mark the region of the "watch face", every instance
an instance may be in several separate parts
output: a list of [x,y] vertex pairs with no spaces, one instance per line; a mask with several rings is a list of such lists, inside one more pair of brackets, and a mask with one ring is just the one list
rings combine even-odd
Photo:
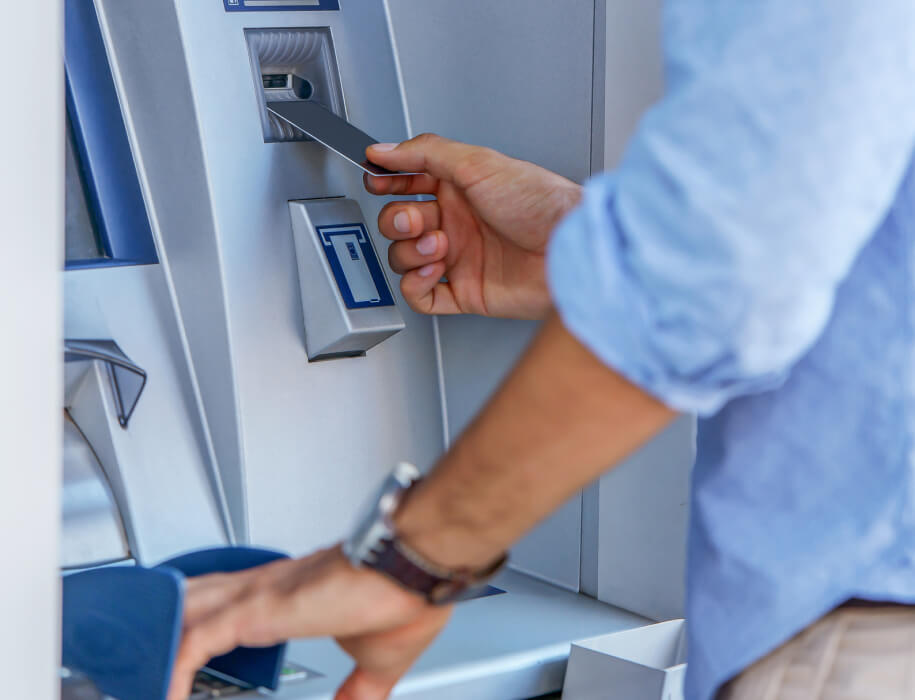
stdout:
[[345,544],[344,549],[349,559],[355,563],[365,561],[377,543],[394,535],[391,519],[405,490],[419,477],[419,471],[412,464],[400,462],[359,512],[359,519],[352,536]]

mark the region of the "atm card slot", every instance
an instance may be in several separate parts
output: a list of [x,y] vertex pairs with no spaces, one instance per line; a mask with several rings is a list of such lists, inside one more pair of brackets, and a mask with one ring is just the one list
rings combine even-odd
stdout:
[[269,112],[301,131],[371,175],[378,176],[411,175],[416,173],[390,171],[366,160],[366,150],[368,146],[378,143],[378,141],[329,110],[313,101],[269,101],[266,106]]

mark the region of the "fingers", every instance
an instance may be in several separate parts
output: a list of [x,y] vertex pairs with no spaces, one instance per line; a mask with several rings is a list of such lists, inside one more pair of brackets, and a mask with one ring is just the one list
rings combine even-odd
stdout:
[[353,657],[358,665],[337,692],[335,700],[385,700],[397,682],[409,669],[445,625],[451,613],[451,607],[440,607],[426,610],[414,620],[383,632],[338,640],[342,648]]
[[448,240],[442,231],[433,231],[422,235],[417,239],[394,242],[388,249],[388,256],[391,269],[396,273],[402,275],[411,270],[441,261],[445,258],[448,248]]
[[391,170],[418,172],[427,173],[435,178],[451,181],[463,187],[470,186],[464,180],[471,175],[464,166],[485,160],[478,156],[492,152],[486,149],[450,140],[434,134],[422,134],[400,144],[376,144],[368,148],[366,152],[368,159],[375,163]]
[[216,614],[205,622],[186,630],[181,642],[172,673],[172,679],[167,700],[186,700],[191,692],[193,681],[197,671],[208,663],[214,657],[228,652],[239,646],[239,616],[231,611],[224,614]]
[[379,228],[383,235],[395,241],[388,248],[389,267],[397,274],[404,275],[401,282],[401,290],[409,306],[420,313],[439,313],[448,314],[460,313],[449,285],[438,283],[446,269],[444,261],[449,249],[449,239],[439,228],[441,221],[441,211],[437,201],[424,202],[398,202],[387,205],[379,215]]
[[[267,565],[254,570],[258,573],[249,577],[247,572],[209,576],[189,581],[183,634],[174,665],[168,700],[184,700],[188,697],[196,672],[214,657],[227,653],[239,646],[270,646],[284,638],[277,634],[276,620],[282,617],[285,599],[271,586],[267,585],[278,570]],[[203,609],[219,600],[224,602],[205,614]]]
[[430,175],[375,176],[364,174],[363,179],[366,190],[372,194],[381,195],[403,195],[436,194],[438,189],[438,180]]
[[456,314],[462,312],[456,301],[451,287],[441,280],[446,268],[444,261],[437,261],[409,271],[401,278],[401,290],[404,298],[410,308],[419,313],[428,314]]
[[365,672],[358,668],[349,675],[337,692],[334,700],[386,700],[397,681],[398,677],[383,676],[378,674]]
[[193,625],[229,604],[243,593],[249,584],[250,576],[249,572],[240,572],[232,575],[222,574],[215,574],[188,579],[186,582],[183,624],[187,627]]
[[390,240],[401,240],[409,238],[414,238],[422,233],[436,230],[441,228],[441,210],[438,201],[429,201],[425,202],[395,202],[387,204],[382,210],[378,219],[380,233]]
[[269,600],[265,583],[275,578],[293,565],[293,561],[283,560],[235,573],[219,573],[188,579],[185,584],[183,634],[173,670],[168,700],[183,700],[188,697],[197,671],[208,663],[211,658],[226,653],[242,643],[257,644],[267,642],[256,637],[259,630],[252,630],[252,620],[265,619],[265,609]]

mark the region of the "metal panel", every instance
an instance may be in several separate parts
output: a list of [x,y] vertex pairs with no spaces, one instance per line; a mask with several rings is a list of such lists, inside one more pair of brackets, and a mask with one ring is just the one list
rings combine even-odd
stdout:
[[[592,53],[594,0],[565,0],[561,3],[532,3],[527,0],[471,0],[457,4],[449,0],[390,0],[390,13],[413,135],[429,130],[463,141],[493,147],[512,156],[535,162],[580,183],[590,174]],[[490,395],[538,328],[536,323],[466,317],[445,317],[438,319],[450,435],[457,435]],[[516,567],[577,591],[579,572],[580,502],[578,495],[516,547],[512,558]]]
[[464,0],[390,0],[389,6],[413,134],[431,130],[458,140],[493,147],[512,156],[535,162],[580,183],[589,176],[593,10],[594,0],[564,0],[560,3],[523,0]]
[[[314,142],[264,144],[258,102],[261,86],[253,81],[245,31],[260,26],[297,28],[326,25],[331,32],[349,116],[377,137],[391,140],[405,137],[404,122],[383,5],[373,0],[351,0],[347,13],[226,13],[219,4],[104,0],[105,15],[115,49],[129,124],[143,154],[143,170],[150,187],[164,265],[170,278],[225,489],[239,533],[250,541],[298,553],[338,539],[349,530],[356,509],[373,485],[399,458],[430,465],[443,448],[431,320],[409,313],[398,297],[407,328],[362,358],[307,363],[288,200],[346,195],[358,200],[368,222],[374,221],[383,202],[364,193],[359,173]],[[143,75],[142,88],[127,76]]]
[[[193,96],[188,76],[176,10],[172,2],[149,3],[142,0],[98,0],[97,7],[127,130],[133,146],[169,295],[178,321],[178,339],[187,358],[191,392],[199,406],[201,432],[214,482],[222,485],[232,518],[232,535],[243,540],[247,534],[241,449],[241,430],[235,409],[237,396],[220,264],[221,254],[215,234],[210,195],[203,161]],[[223,12],[217,4],[213,12]]]
[[689,513],[689,478],[694,455],[694,418],[682,417],[658,437],[602,478],[586,492],[583,523],[582,574],[582,589],[602,601],[628,609],[655,620],[667,620],[683,616],[685,587],[686,536]]
[[644,112],[661,97],[663,90],[663,64],[661,46],[661,22],[662,0],[596,0],[596,25],[606,29],[595,34],[594,132],[592,168],[594,173],[615,167]]
[[[511,571],[505,571],[494,583],[508,592],[459,604],[449,624],[394,689],[391,697],[400,700],[501,700],[536,697],[561,690],[571,641],[639,627],[649,622],[643,618]],[[291,641],[287,658],[317,673],[311,679],[282,685],[275,697],[279,700],[332,700],[336,689],[352,669],[352,661],[330,638]],[[239,700],[262,697],[253,691],[239,696]]]
[[[604,601],[630,609],[654,619],[669,619],[683,615],[689,476],[694,457],[694,419],[687,416],[585,491],[583,499],[582,544],[582,590]],[[661,0],[650,0],[634,3],[627,0],[597,0],[596,24],[604,29],[595,34],[595,67],[594,136],[592,163],[595,171],[612,168],[618,163],[643,114],[663,94],[663,67],[661,45]]]
[[161,265],[75,270],[64,273],[65,328],[68,338],[115,338],[126,354],[148,372],[148,380],[126,430],[119,427],[114,401],[107,380],[101,390],[83,396],[85,408],[90,409],[81,425],[106,470],[125,516],[135,557],[146,565],[186,549],[227,543],[218,484],[214,484],[208,471],[206,444],[197,412],[192,385]]
[[[128,559],[130,554],[125,527],[110,486],[96,452],[69,414],[64,425],[61,562],[61,568],[82,568]],[[94,367],[86,373],[81,384],[85,391],[96,391],[105,386],[98,383],[98,375]]]

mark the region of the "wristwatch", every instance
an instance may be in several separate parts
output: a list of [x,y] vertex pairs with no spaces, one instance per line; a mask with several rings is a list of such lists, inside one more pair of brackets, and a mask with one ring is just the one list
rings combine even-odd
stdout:
[[421,478],[420,471],[412,464],[401,462],[394,468],[370,503],[353,534],[343,545],[344,553],[354,566],[370,568],[383,574],[407,589],[422,596],[431,604],[444,605],[463,597],[468,590],[481,587],[504,567],[508,557],[503,555],[499,560],[482,570],[460,569],[447,569],[430,562],[410,547],[398,536],[393,523],[394,517],[406,494]]

